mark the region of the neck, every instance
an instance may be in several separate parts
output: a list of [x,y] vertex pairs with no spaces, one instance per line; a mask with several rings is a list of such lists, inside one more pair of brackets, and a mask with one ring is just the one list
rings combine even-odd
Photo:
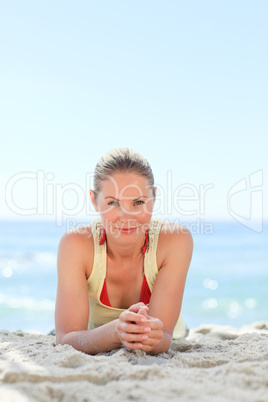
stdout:
[[142,250],[145,241],[145,237],[143,233],[136,241],[130,244],[126,244],[118,243],[115,238],[110,238],[110,236],[107,236],[107,254],[111,259],[119,261],[127,261],[139,259],[143,255]]

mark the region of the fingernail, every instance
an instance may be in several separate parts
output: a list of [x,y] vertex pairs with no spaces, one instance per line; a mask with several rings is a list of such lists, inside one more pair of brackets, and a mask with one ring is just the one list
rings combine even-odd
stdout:
[[149,327],[145,327],[144,330],[146,332],[148,332],[152,329]]
[[145,340],[149,337],[147,335],[143,335],[142,338],[142,340]]
[[146,322],[146,318],[141,318],[141,322]]

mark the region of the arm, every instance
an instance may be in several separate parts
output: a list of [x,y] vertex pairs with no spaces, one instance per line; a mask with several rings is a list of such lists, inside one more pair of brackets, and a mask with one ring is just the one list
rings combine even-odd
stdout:
[[131,343],[131,349],[137,349],[141,348],[141,343],[144,327],[142,323],[144,316],[137,314],[137,309],[130,309],[123,313],[120,318],[102,326],[97,328],[88,330],[89,306],[87,287],[87,278],[92,272],[87,264],[92,265],[93,263],[94,247],[92,238],[78,233],[71,233],[63,236],[59,245],[58,254],[58,282],[55,314],[56,336],[57,343],[71,345],[76,349],[85,353],[92,354],[109,351],[116,348],[120,347],[124,341],[118,328],[122,320],[129,323],[136,322],[131,327],[135,326],[135,334],[128,334],[127,338]]
[[94,246],[91,236],[86,236],[79,233],[70,233],[64,235],[60,242],[58,250],[58,281],[55,314],[56,336],[57,343],[64,344],[69,344],[81,351],[88,353],[93,354],[106,350],[110,350],[120,345],[113,329],[114,323],[105,330],[100,332],[99,328],[93,330],[87,331],[89,314],[89,304],[87,290],[87,277],[90,271],[85,261],[93,262],[89,260],[94,251]]
[[[182,302],[186,279],[192,255],[193,245],[191,233],[185,228],[180,226],[180,230],[176,232],[163,229],[159,237],[159,253],[158,257],[162,263],[155,282],[151,298],[148,314],[148,319],[147,323],[151,328],[148,338],[143,344],[142,349],[151,354],[157,354],[168,350],[172,340],[173,331],[178,319],[181,309]],[[139,312],[144,314],[142,311]]]

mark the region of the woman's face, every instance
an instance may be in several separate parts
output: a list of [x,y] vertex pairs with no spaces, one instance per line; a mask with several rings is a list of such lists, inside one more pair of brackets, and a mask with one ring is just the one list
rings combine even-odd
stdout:
[[91,198],[96,210],[100,213],[103,225],[108,233],[123,241],[127,241],[146,231],[149,225],[151,219],[155,198],[151,187],[146,177],[133,173],[116,173],[101,182],[101,188],[96,200],[91,189]]

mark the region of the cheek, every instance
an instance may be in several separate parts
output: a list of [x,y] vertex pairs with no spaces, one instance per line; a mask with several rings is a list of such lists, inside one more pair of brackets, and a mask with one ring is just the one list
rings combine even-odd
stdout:
[[104,205],[106,206],[102,206],[101,210],[100,208],[100,213],[102,217],[109,220],[115,220],[118,214],[117,209],[110,206]]
[[145,222],[148,222],[151,218],[153,210],[153,203],[149,202],[145,204],[141,210],[139,215],[141,220]]

